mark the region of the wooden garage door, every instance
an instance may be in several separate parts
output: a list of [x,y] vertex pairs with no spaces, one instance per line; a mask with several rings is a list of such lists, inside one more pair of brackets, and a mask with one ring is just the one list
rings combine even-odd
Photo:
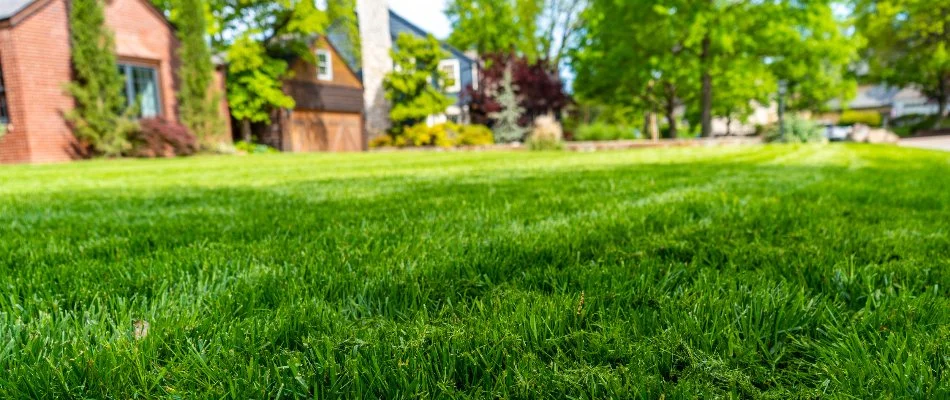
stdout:
[[291,116],[289,135],[285,141],[285,150],[296,152],[308,152],[329,151],[333,152],[362,151],[365,147],[363,142],[362,125],[362,119],[360,113],[346,113],[305,110],[294,110]]

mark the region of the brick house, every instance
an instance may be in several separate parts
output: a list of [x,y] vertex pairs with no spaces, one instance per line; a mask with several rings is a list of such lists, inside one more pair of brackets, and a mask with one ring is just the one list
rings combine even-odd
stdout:
[[[71,160],[77,157],[75,147],[76,141],[63,115],[74,107],[73,99],[63,89],[72,76],[68,14],[69,0],[1,0],[0,5],[0,122],[6,126],[6,133],[0,140],[0,162],[51,162]],[[173,28],[162,14],[146,0],[106,0],[105,5],[106,26],[114,33],[119,68],[126,80],[125,94],[127,99],[140,99],[140,117],[159,117],[178,120],[176,92],[177,42]],[[224,84],[219,75],[216,84]],[[221,111],[226,113],[227,108],[224,104]]]

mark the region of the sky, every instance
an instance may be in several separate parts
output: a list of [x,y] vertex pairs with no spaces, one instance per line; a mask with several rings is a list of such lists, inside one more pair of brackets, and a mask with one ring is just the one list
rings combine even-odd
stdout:
[[446,0],[389,0],[390,8],[396,13],[423,29],[431,33],[438,38],[442,39],[447,38],[451,30],[449,22],[444,13]]

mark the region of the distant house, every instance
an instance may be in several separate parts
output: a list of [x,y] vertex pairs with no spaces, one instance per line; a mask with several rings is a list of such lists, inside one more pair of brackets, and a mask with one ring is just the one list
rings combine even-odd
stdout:
[[883,85],[860,85],[855,97],[846,103],[837,99],[830,102],[827,107],[833,112],[823,114],[820,118],[831,123],[836,123],[841,111],[847,110],[866,111],[874,111],[879,113],[883,116],[885,121],[908,115],[935,115],[939,110],[937,103],[931,100],[918,90],[911,88],[900,88]]
[[[63,89],[72,78],[68,9],[70,2],[66,0],[1,0],[0,5],[0,124],[5,125],[6,134],[0,140],[0,162],[49,162],[70,160],[77,157],[76,142],[64,115],[74,107],[73,99]],[[178,119],[175,70],[177,63],[176,51],[178,44],[172,27],[161,13],[147,0],[112,0],[105,2],[106,25],[114,32],[120,71],[127,80],[123,93],[130,102],[140,98],[139,116]],[[227,109],[224,105],[221,112],[226,113]]]
[[349,67],[335,47],[324,36],[313,40],[310,50],[316,63],[300,57],[290,56],[288,62],[292,73],[290,78],[284,81],[284,92],[295,100],[295,107],[291,110],[275,110],[271,124],[258,130],[258,136],[261,142],[286,152],[347,151],[362,151],[366,146],[363,125],[363,88],[357,74]]
[[[369,136],[383,133],[389,126],[389,105],[384,96],[383,81],[386,74],[393,70],[393,62],[390,55],[390,51],[399,35],[405,33],[421,37],[428,36],[427,32],[390,10],[386,0],[361,0],[357,2],[361,47],[361,62],[357,69],[363,83],[366,126]],[[454,84],[443,90],[456,101],[443,114],[431,116],[430,123],[448,120],[463,122],[467,119],[467,107],[469,100],[464,95],[464,88],[469,86],[478,87],[478,65],[475,58],[444,43],[442,45],[448,56],[440,62],[440,67]],[[337,42],[347,40],[340,35],[330,32],[331,41]],[[344,53],[344,58],[355,64],[353,55]]]

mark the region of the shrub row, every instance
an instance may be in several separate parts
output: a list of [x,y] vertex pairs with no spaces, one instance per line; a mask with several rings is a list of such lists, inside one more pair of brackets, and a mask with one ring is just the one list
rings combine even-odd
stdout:
[[848,126],[860,124],[876,128],[881,127],[883,123],[883,117],[878,111],[865,111],[847,110],[841,113],[838,123],[839,126]]
[[462,146],[474,146],[489,145],[494,143],[493,132],[488,128],[481,125],[462,125],[449,122],[431,126],[421,123],[404,130],[401,134],[395,135],[388,134],[379,136],[370,141],[370,147],[376,148],[381,147],[439,147],[448,148]]
[[631,126],[602,123],[594,123],[580,126],[576,131],[574,135],[574,140],[583,141],[596,141],[619,140],[630,140],[638,138],[638,134],[636,129]]

